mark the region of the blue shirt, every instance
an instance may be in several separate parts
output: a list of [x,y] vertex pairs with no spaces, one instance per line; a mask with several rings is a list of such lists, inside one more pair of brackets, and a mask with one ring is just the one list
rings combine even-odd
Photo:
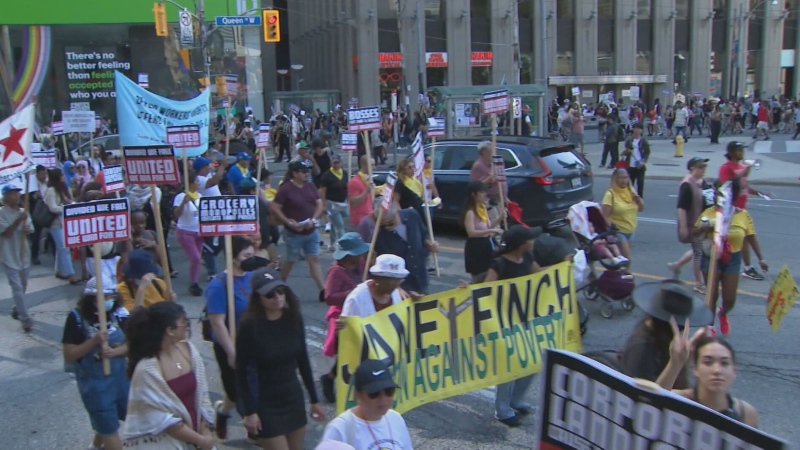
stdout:
[[[242,173],[241,168],[238,163],[237,164],[229,168],[226,177],[227,181],[231,184],[231,186],[236,193],[239,194],[241,193],[239,187],[240,182],[245,178],[245,175]],[[248,170],[248,177],[249,175],[249,168]]]
[[[227,315],[228,308],[226,283],[227,277],[226,273],[221,273],[210,281],[205,291],[207,314],[222,314],[226,315],[225,325],[228,326]],[[238,327],[242,314],[248,305],[251,292],[251,284],[252,272],[247,272],[242,276],[233,276],[234,288],[234,297],[235,321]],[[212,330],[212,338],[216,343],[216,338]]]

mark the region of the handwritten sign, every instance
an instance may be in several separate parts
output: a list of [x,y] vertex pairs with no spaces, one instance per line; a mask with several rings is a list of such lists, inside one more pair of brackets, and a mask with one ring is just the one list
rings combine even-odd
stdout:
[[132,184],[145,185],[176,184],[180,183],[180,175],[172,145],[153,145],[151,146],[128,146],[122,148],[128,182]]
[[63,222],[63,229],[65,246],[69,248],[86,246],[104,242],[124,241],[130,239],[129,208],[128,198],[121,198],[64,205],[62,214]]
[[199,201],[199,236],[252,235],[259,233],[258,212],[258,201],[256,195],[226,195],[228,196],[201,197]]
[[769,292],[766,310],[767,318],[771,326],[774,333],[777,333],[779,327],[785,317],[790,310],[798,295],[798,288],[793,278],[786,265],[784,265],[779,272],[772,285]]

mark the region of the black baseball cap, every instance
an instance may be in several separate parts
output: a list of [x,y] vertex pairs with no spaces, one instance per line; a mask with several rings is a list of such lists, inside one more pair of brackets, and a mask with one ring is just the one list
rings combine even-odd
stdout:
[[747,146],[742,142],[740,141],[732,141],[727,144],[726,150],[727,154],[737,150],[743,149]]
[[279,273],[275,270],[270,268],[264,267],[265,268],[260,268],[254,271],[252,275],[251,282],[252,290],[264,296],[279,286],[288,286],[282,280]]
[[509,251],[517,249],[527,241],[537,238],[536,237],[535,231],[522,225],[512,225],[508,230],[503,233],[502,238],[502,243]]
[[687,170],[691,170],[695,165],[701,164],[705,164],[709,162],[709,159],[702,158],[698,157],[692,157],[687,163]]
[[302,171],[306,171],[310,168],[303,162],[298,160],[294,161],[292,161],[288,166],[288,170],[294,172]]
[[355,381],[355,390],[361,392],[365,392],[368,394],[374,394],[386,388],[400,388],[393,380],[391,372],[387,363],[379,360],[363,360],[354,373]]

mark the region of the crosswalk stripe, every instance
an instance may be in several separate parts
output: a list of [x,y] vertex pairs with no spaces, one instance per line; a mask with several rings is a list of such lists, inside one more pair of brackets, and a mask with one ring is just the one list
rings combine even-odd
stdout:
[[785,142],[786,146],[786,152],[791,153],[800,153],[800,141],[787,141]]
[[772,147],[773,141],[758,141],[754,143],[753,150],[756,153],[762,154],[765,153],[770,153]]

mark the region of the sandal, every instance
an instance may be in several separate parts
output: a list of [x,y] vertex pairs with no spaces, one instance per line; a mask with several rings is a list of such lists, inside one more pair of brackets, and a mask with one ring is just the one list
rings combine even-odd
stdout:
[[82,280],[79,279],[73,276],[71,277],[69,277],[68,280],[70,285],[76,285],[81,284]]
[[69,280],[70,278],[70,277],[60,273],[55,273],[55,278],[63,280]]

